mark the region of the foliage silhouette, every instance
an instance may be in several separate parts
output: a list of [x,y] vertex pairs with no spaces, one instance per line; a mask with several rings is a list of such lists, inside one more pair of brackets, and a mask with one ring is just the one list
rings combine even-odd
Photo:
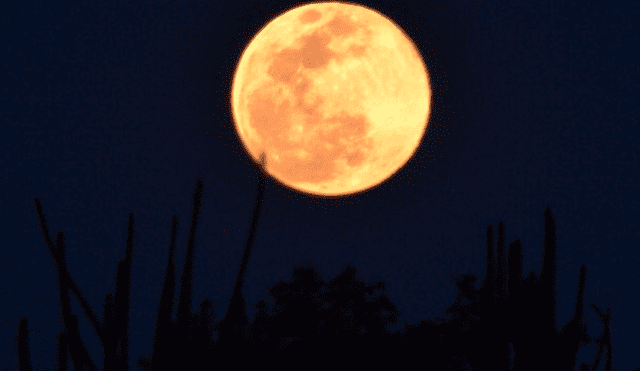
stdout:
[[[351,357],[364,356],[363,351],[372,352],[389,334],[386,325],[396,323],[400,313],[397,308],[386,295],[384,282],[369,284],[355,278],[357,270],[349,264],[336,276],[326,283],[316,267],[309,267],[298,266],[293,269],[291,281],[281,281],[266,289],[275,302],[273,309],[269,310],[265,300],[261,300],[257,305],[258,312],[251,328],[252,339],[256,339],[262,349],[272,353],[281,352],[282,356],[290,360],[314,360],[314,364],[322,364],[321,354],[339,354],[343,348],[348,348]],[[290,344],[282,344],[282,339],[293,339]],[[362,349],[354,349],[355,344],[359,344]]]
[[[574,370],[579,349],[590,343],[598,343],[599,349],[593,364],[580,363],[580,371],[597,371],[606,346],[604,371],[612,371],[612,352],[610,330],[610,307],[605,313],[591,301],[591,306],[603,323],[602,335],[591,338],[584,320],[584,294],[586,283],[586,265],[580,267],[577,295],[573,316],[559,331],[556,327],[556,286],[557,254],[555,221],[549,206],[544,213],[545,227],[542,270],[539,276],[533,271],[522,279],[522,242],[518,239],[510,243],[507,257],[504,222],[498,224],[497,251],[494,255],[493,225],[487,227],[486,273],[479,288],[474,287],[478,279],[473,273],[452,277],[458,290],[455,301],[447,308],[445,315],[410,324],[406,320],[399,331],[389,331],[387,326],[397,323],[400,313],[385,293],[385,282],[366,283],[356,278],[357,269],[349,264],[326,283],[316,266],[303,264],[293,268],[291,280],[278,282],[265,289],[275,302],[272,309],[264,299],[257,301],[255,318],[249,323],[242,291],[261,209],[266,178],[264,153],[259,164],[261,170],[254,213],[228,308],[221,320],[216,322],[212,301],[204,299],[196,312],[192,312],[193,268],[195,253],[195,239],[203,192],[203,180],[197,179],[192,204],[192,219],[177,305],[176,318],[172,318],[176,280],[174,259],[178,227],[178,215],[172,216],[169,254],[156,321],[151,355],[139,357],[137,366],[143,370],[190,369],[212,368],[218,365],[231,369],[253,366],[276,366],[282,369],[297,369],[301,367],[368,367],[377,369],[422,366],[426,368],[462,370],[492,369],[521,371],[545,369],[558,370]],[[50,237],[41,201],[35,197],[35,203],[43,236],[57,269],[63,328],[58,337],[57,370],[68,370],[67,355],[76,370],[98,370],[79,335],[78,318],[71,310],[70,293],[74,294],[104,349],[103,370],[128,370],[130,291],[134,236],[134,215],[129,213],[127,245],[124,259],[118,262],[114,294],[105,294],[102,321],[98,318],[68,271],[63,231],[57,232],[55,245]],[[31,370],[28,334],[28,318],[19,318],[17,340],[19,370]]]

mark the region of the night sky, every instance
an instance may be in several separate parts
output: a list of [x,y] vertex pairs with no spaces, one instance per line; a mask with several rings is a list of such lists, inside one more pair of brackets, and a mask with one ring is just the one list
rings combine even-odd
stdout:
[[[544,208],[551,207],[557,226],[557,326],[563,326],[574,311],[580,264],[587,265],[585,312],[591,336],[599,336],[602,326],[589,303],[610,308],[614,367],[620,371],[639,366],[640,301],[638,199],[638,46],[637,3],[617,1],[586,2],[490,2],[390,1],[365,4],[395,21],[416,44],[429,70],[433,91],[431,121],[416,154],[395,176],[377,187],[352,197],[325,199],[305,196],[268,179],[244,292],[251,319],[258,299],[267,297],[266,286],[289,278],[293,266],[306,262],[316,264],[327,280],[351,262],[364,282],[385,281],[388,295],[402,313],[400,324],[442,315],[458,293],[450,275],[473,273],[484,278],[486,226],[504,221],[507,244],[518,238],[523,242],[523,274],[541,270]],[[2,237],[0,268],[0,367],[16,368],[17,327],[20,316],[28,317],[34,370],[54,366],[56,336],[62,329],[56,268],[39,228],[34,198],[40,197],[53,239],[60,229],[65,233],[69,271],[100,318],[105,294],[114,290],[117,261],[125,257],[128,213],[133,211],[135,222],[130,321],[131,365],[142,355],[150,355],[157,308],[168,255],[172,214],[180,217],[176,263],[178,281],[186,250],[196,178],[203,178],[204,193],[196,240],[193,309],[210,297],[219,319],[226,311],[250,225],[258,186],[259,169],[248,156],[235,133],[230,104],[232,77],[243,48],[272,17],[298,4],[281,1],[204,1],[190,2],[38,1],[1,4],[0,145],[0,230]],[[95,363],[102,365],[102,349],[76,299],[72,299],[72,309],[80,318],[81,335]],[[593,345],[578,353],[578,361],[592,362],[597,348]]]

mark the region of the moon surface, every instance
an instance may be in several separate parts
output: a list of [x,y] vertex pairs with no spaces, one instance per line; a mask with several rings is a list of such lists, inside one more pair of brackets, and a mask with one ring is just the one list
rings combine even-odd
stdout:
[[264,170],[281,184],[300,193],[323,198],[343,197],[371,189],[392,177],[414,154],[426,130],[430,113],[431,91],[428,74],[420,54],[414,44],[398,26],[380,13],[366,7],[336,2],[308,4],[286,11],[269,22],[254,37],[244,51],[237,66],[232,87],[231,102],[236,131],[244,148],[257,164],[262,153],[267,157]]

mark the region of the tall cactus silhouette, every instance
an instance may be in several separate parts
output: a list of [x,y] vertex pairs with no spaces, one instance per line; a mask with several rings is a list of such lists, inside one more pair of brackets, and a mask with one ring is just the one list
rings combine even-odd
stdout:
[[557,260],[557,247],[556,224],[552,214],[551,208],[547,207],[544,213],[544,246],[540,279],[540,289],[541,301],[546,304],[541,309],[541,317],[544,325],[549,327],[547,331],[555,331],[557,323],[556,304],[556,282]]
[[504,300],[507,295],[507,283],[506,276],[507,270],[506,266],[505,235],[505,226],[503,222],[499,222],[497,234],[498,234],[497,243],[497,255],[496,259],[497,269],[496,285],[497,289],[497,295],[500,300]]
[[558,332],[556,328],[556,275],[557,265],[556,226],[550,206],[544,210],[544,235],[542,264],[540,276],[538,276],[532,271],[523,283],[521,299],[516,307],[519,314],[520,337],[513,343],[516,353],[514,371],[547,369],[551,367],[557,367],[558,345]]
[[612,360],[612,349],[610,333],[610,320],[611,312],[608,306],[606,310],[606,313],[599,308],[593,302],[589,302],[592,308],[599,316],[603,326],[602,334],[596,338],[599,343],[599,348],[593,365],[589,368],[596,371],[599,365],[604,347],[607,346],[607,352],[606,356],[604,370],[611,370]]
[[18,344],[18,355],[19,369],[22,371],[32,371],[33,368],[31,363],[29,347],[28,324],[28,319],[24,318],[20,318],[19,322],[18,337],[17,336]]
[[186,339],[188,334],[190,317],[192,305],[193,287],[193,272],[195,256],[195,240],[202,199],[203,189],[202,179],[199,179],[196,185],[196,190],[193,197],[193,205],[192,218],[184,266],[181,277],[179,297],[176,315],[176,324],[178,332],[177,336],[182,339]]
[[259,168],[260,168],[259,181],[255,206],[251,225],[249,231],[248,239],[244,248],[239,268],[236,277],[229,305],[225,314],[220,323],[219,341],[227,346],[228,350],[238,348],[240,344],[246,344],[248,341],[248,318],[246,312],[246,302],[242,292],[248,266],[250,259],[258,221],[261,209],[266,179],[266,156],[263,152],[260,157]]
[[117,347],[117,337],[114,331],[111,330],[115,328],[114,324],[115,322],[115,310],[114,297],[110,292],[105,295],[105,300],[103,308],[103,322],[106,333],[105,332],[104,351],[104,370],[106,371],[118,369]]
[[172,220],[169,254],[168,255],[168,261],[162,288],[160,302],[158,308],[152,351],[151,364],[152,369],[159,369],[162,364],[166,365],[168,361],[166,357],[168,353],[168,344],[174,328],[172,320],[173,304],[173,300],[176,283],[175,266],[174,259],[178,229],[178,216],[174,214]]
[[115,314],[113,326],[114,336],[110,339],[116,342],[116,349],[118,370],[129,371],[129,323],[130,301],[131,276],[133,255],[134,235],[134,217],[132,212],[129,216],[126,251],[124,260],[118,262],[117,269],[114,296],[114,306]]
[[497,272],[496,261],[493,248],[494,244],[493,226],[489,225],[487,228],[486,247],[486,273],[482,283],[481,291],[488,304],[497,298],[496,285]]
[[586,286],[586,274],[587,272],[586,265],[582,264],[580,268],[580,272],[579,276],[576,302],[572,316],[568,322],[562,328],[558,337],[558,364],[565,369],[574,368],[577,361],[577,354],[581,348],[592,340],[588,334],[587,326],[584,317],[584,294]]
[[[40,225],[47,246],[57,268],[59,293],[63,320],[63,333],[64,343],[68,345],[68,350],[72,360],[75,369],[80,370],[86,367],[90,370],[98,370],[90,356],[80,337],[78,325],[78,317],[72,313],[69,292],[74,293],[84,311],[93,327],[100,341],[104,344],[105,337],[103,332],[103,328],[80,289],[72,278],[68,270],[66,262],[66,246],[64,242],[64,232],[58,231],[55,245],[51,239],[45,217],[40,200],[35,198],[35,205],[38,213]],[[58,363],[64,363],[61,359]],[[66,357],[66,353],[62,356]]]
[[508,263],[508,288],[509,296],[513,297],[517,296],[521,283],[523,271],[523,256],[522,243],[519,238],[515,240],[515,241],[509,244]]
[[193,272],[195,256],[195,240],[202,201],[203,189],[203,180],[198,178],[192,200],[192,216],[186,255],[182,273],[175,322],[172,318],[173,306],[173,298],[175,294],[176,278],[174,259],[179,222],[177,215],[173,214],[172,221],[170,243],[167,266],[164,277],[153,340],[151,359],[141,355],[137,362],[138,366],[144,370],[176,369],[185,367],[189,368],[198,362],[196,349],[202,349],[202,345],[207,345],[212,339],[212,333],[208,333],[209,337],[205,339],[201,336],[200,329],[208,329],[212,321],[208,313],[211,307],[210,299],[204,299],[198,312],[192,314]]
[[193,272],[195,256],[195,240],[202,199],[203,189],[202,179],[198,179],[192,202],[192,217],[186,254],[183,269],[181,276],[180,289],[178,296],[175,327],[173,333],[177,341],[174,343],[182,346],[176,349],[172,349],[176,357],[173,361],[177,361],[182,365],[186,365],[187,360],[191,359],[190,345],[192,345],[189,341],[190,335],[192,328],[192,319],[193,317],[191,312],[193,291]]

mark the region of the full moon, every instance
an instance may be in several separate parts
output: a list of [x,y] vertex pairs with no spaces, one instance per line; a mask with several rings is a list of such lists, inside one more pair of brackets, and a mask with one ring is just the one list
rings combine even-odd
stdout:
[[399,26],[378,12],[362,6],[337,2],[309,3],[285,12],[270,21],[256,34],[242,53],[233,78],[231,103],[236,132],[245,149],[254,162],[259,163],[262,153],[267,158],[263,170],[281,184],[300,193],[323,198],[342,197],[366,191],[388,180],[412,158],[427,128],[430,110],[431,89],[428,74],[419,51]]

